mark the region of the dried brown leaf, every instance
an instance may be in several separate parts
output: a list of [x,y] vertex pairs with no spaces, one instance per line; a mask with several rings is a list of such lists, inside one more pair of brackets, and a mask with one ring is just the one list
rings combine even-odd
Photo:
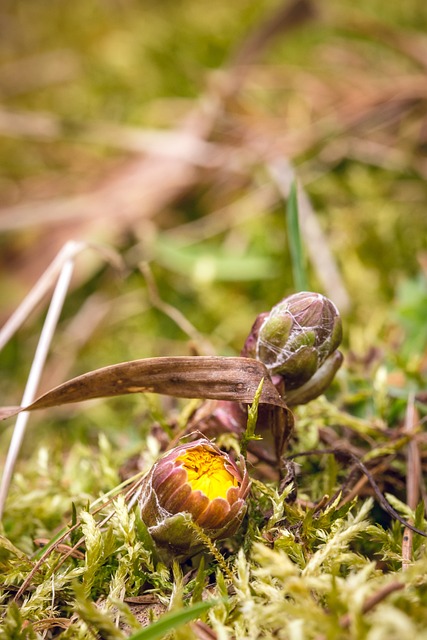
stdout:
[[198,398],[233,401],[251,403],[262,378],[264,382],[260,402],[264,404],[287,407],[271,381],[267,370],[262,363],[249,358],[235,357],[208,356],[192,357],[178,356],[153,358],[124,362],[92,371],[72,379],[47,392],[27,407],[0,407],[0,419],[5,419],[21,412],[47,408],[96,398],[109,397],[134,393],[156,393],[184,398]]

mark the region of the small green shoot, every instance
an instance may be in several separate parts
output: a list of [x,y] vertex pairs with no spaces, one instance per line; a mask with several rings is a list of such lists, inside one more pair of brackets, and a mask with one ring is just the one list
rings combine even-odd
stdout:
[[254,397],[253,403],[249,406],[248,411],[248,417],[247,422],[246,429],[241,441],[241,446],[240,448],[242,456],[246,459],[247,452],[247,448],[250,441],[257,440],[261,440],[262,438],[256,435],[255,432],[257,422],[258,414],[258,408],[264,382],[264,378],[262,378],[259,385]]
[[305,291],[309,290],[308,281],[306,263],[301,237],[299,221],[299,216],[296,181],[292,183],[287,205],[287,219],[288,239],[291,262],[295,288],[298,291]]

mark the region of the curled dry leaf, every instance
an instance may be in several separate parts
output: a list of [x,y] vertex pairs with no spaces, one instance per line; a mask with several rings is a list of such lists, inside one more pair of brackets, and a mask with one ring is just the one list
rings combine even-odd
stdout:
[[41,396],[28,406],[22,407],[0,407],[0,419],[3,420],[24,411],[41,409],[103,397],[110,397],[134,393],[156,393],[183,398],[196,398],[233,401],[247,403],[251,403],[262,379],[265,379],[259,403],[286,408],[286,404],[274,386],[264,364],[253,359],[241,357],[202,356],[198,357],[168,357],[150,358],[125,362],[94,370],[65,382]]

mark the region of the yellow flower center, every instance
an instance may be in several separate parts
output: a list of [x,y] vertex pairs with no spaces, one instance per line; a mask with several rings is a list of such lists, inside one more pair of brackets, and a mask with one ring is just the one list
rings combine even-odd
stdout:
[[202,447],[197,447],[187,451],[175,460],[182,462],[182,467],[186,470],[187,474],[188,482],[193,490],[200,490],[211,500],[219,497],[226,498],[227,491],[231,487],[238,486],[238,480],[225,468],[224,459],[219,455]]

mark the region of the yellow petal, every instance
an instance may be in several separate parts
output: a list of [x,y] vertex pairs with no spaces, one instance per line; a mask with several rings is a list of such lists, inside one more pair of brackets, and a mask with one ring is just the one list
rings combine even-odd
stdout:
[[220,497],[225,499],[229,488],[238,486],[238,480],[226,469],[224,459],[220,454],[203,447],[196,447],[187,451],[175,460],[182,463],[181,467],[187,471],[187,480],[193,490],[199,490],[211,500]]

